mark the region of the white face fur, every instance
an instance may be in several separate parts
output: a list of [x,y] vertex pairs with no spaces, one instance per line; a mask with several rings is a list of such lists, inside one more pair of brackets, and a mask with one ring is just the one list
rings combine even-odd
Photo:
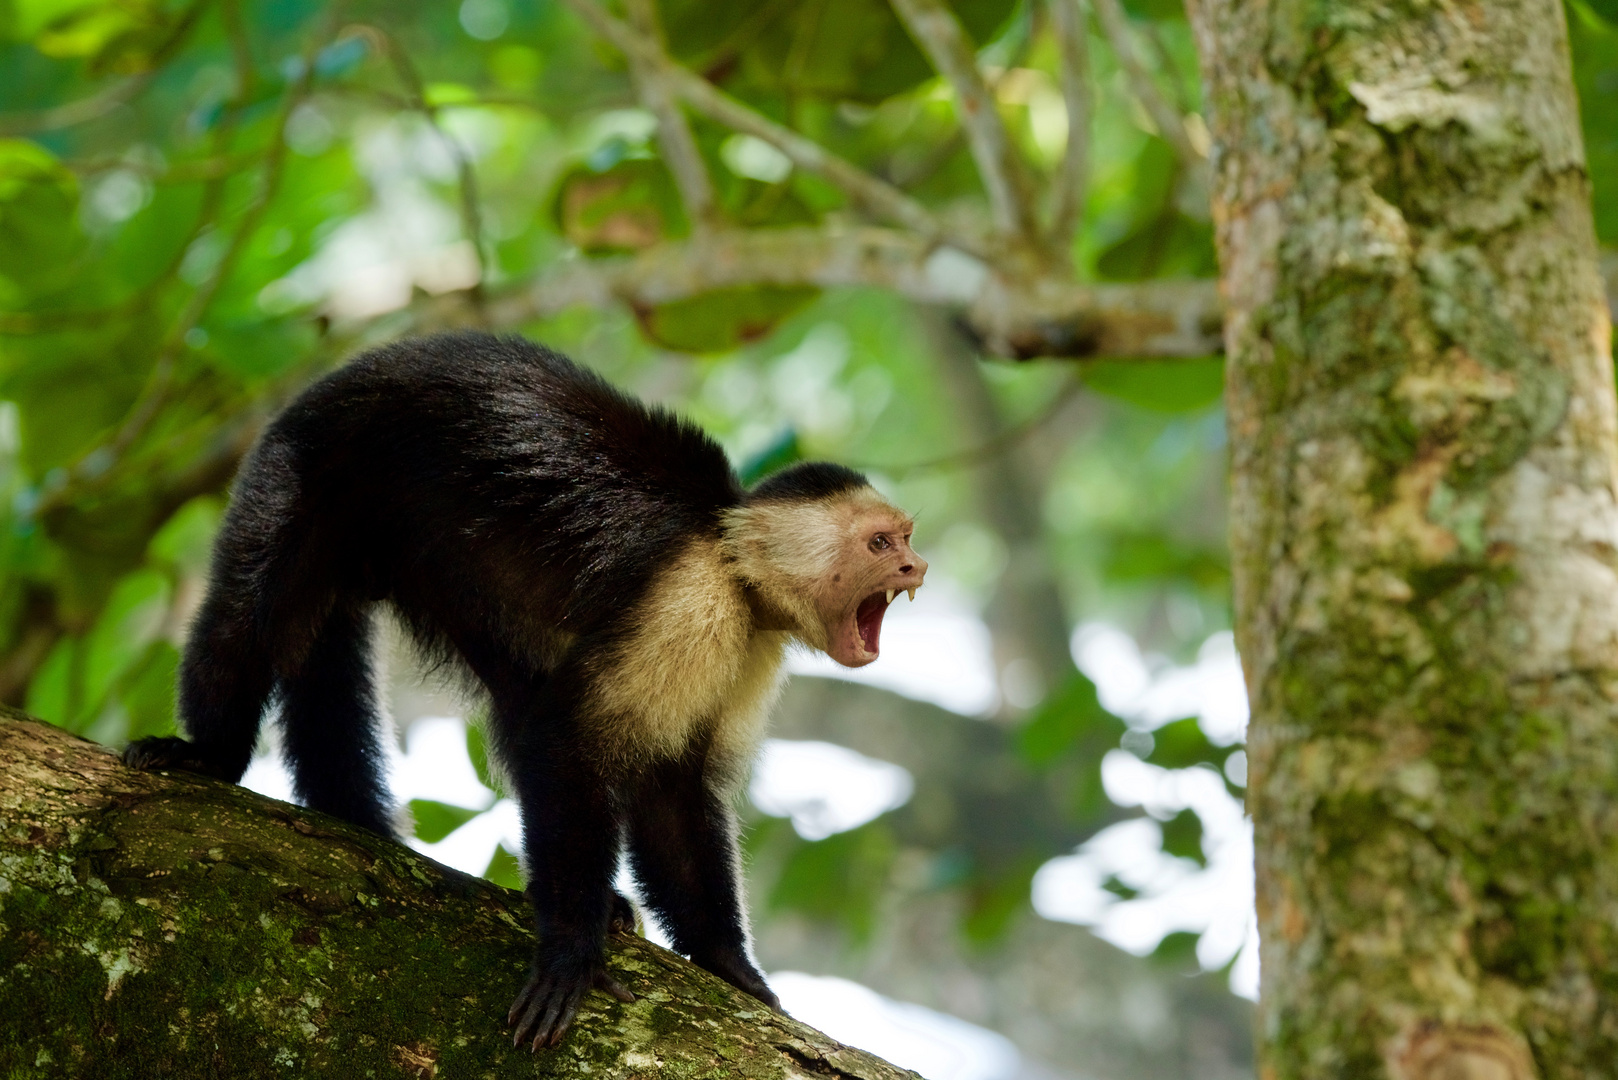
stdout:
[[928,565],[911,549],[912,520],[871,488],[863,487],[824,500],[762,501],[733,511],[726,517],[724,547],[735,562],[738,575],[757,592],[767,618],[777,619],[799,639],[848,667],[862,667],[877,658],[882,616],[899,591],[911,594],[921,585]]

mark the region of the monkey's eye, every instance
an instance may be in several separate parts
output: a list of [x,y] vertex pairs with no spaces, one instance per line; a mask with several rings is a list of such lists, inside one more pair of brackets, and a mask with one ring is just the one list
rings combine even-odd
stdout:
[[885,534],[878,534],[870,541],[870,547],[874,550],[878,551],[885,550],[891,547],[891,542]]

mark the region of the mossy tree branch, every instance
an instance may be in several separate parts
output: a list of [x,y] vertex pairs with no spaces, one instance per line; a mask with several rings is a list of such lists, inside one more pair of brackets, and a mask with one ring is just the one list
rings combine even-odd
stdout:
[[101,747],[8,710],[0,713],[0,1016],[0,1075],[42,1077],[384,1077],[653,1076],[861,1078],[895,1080],[912,1075],[776,1013],[669,952],[636,937],[617,937],[609,943],[609,966],[638,996],[631,1005],[592,993],[561,1048],[536,1055],[512,1047],[501,1021],[525,975],[533,939],[522,895],[446,868],[394,842],[234,786],[187,775],[137,773]]

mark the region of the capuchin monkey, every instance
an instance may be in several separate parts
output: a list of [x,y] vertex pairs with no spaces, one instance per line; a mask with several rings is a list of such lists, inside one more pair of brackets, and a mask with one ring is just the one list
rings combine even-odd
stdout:
[[900,591],[914,596],[928,566],[911,548],[912,519],[882,498],[861,474],[836,464],[798,463],[744,490],[719,446],[695,426],[634,400],[562,356],[518,338],[458,331],[371,350],[309,388],[270,425],[241,469],[214,551],[209,588],[185,647],[178,708],[187,738],[146,738],[129,745],[123,760],[142,769],[183,768],[235,783],[245,772],[268,701],[279,703],[285,757],[302,803],[392,837],[395,810],[384,780],[384,737],[371,663],[372,609],[387,602],[427,655],[464,667],[489,698],[489,743],[521,807],[527,880],[539,941],[530,976],[508,1013],[515,1043],[556,1046],[590,988],[633,1000],[605,966],[605,934],[633,928],[633,911],[612,885],[623,844],[642,898],[683,954],[772,1007],[780,1007],[752,958],[741,892],[733,800],[759,742],[787,643],[796,640],[854,668],[876,660],[884,611]]

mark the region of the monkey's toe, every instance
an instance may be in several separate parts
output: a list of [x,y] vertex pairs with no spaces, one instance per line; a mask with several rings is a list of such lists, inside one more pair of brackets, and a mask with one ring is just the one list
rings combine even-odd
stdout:
[[622,934],[637,934],[637,922],[633,904],[625,897],[614,890],[608,926],[609,933]]
[[532,1051],[557,1046],[571,1027],[585,993],[592,989],[598,989],[623,1002],[634,1002],[634,995],[608,973],[603,966],[595,965],[576,971],[564,968],[546,969],[536,964],[527,983],[517,997],[508,1013],[507,1024],[514,1027],[513,1046],[529,1043]]
[[769,988],[762,974],[746,957],[732,953],[724,953],[711,956],[691,956],[693,962],[761,1001],[775,1011],[782,1011],[779,999]]

